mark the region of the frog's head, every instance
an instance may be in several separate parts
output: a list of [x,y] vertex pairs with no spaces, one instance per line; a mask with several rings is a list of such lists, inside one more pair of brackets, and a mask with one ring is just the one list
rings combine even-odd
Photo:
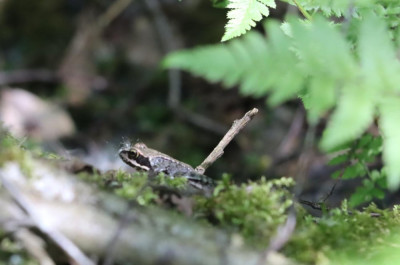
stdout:
[[132,167],[143,170],[148,171],[151,169],[151,165],[149,160],[150,156],[149,151],[152,150],[147,147],[144,143],[139,142],[133,145],[132,146],[131,142],[125,141],[119,151],[119,155],[122,160],[127,164]]

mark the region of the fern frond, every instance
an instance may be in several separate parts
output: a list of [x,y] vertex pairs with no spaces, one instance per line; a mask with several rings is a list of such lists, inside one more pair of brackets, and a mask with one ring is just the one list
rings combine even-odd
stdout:
[[268,40],[259,33],[251,32],[242,38],[234,40],[227,44],[221,44],[174,53],[168,56],[164,62],[167,67],[184,69],[214,82],[221,82],[227,86],[239,85],[242,94],[260,97],[270,93],[268,100],[270,104],[278,104],[288,99],[301,96],[306,106],[309,121],[316,122],[320,116],[331,109],[335,109],[322,138],[321,146],[324,150],[328,150],[360,136],[368,127],[377,115],[380,120],[380,125],[384,138],[383,158],[387,169],[388,181],[393,189],[400,186],[400,153],[398,149],[400,145],[400,84],[400,65],[388,30],[385,26],[385,22],[370,13],[358,22],[357,48],[353,49],[338,27],[321,18],[315,17],[311,23],[305,24],[298,20],[289,20],[291,38],[284,34],[277,22],[271,21],[267,24]]
[[226,30],[223,37],[222,36],[222,41],[226,41],[233,38],[237,37],[243,34],[250,29],[255,26],[257,22],[261,20],[263,16],[267,17],[269,14],[269,7],[273,8],[277,7],[274,0],[229,0],[229,5],[226,7],[231,9],[227,14],[228,22],[225,26]]
[[208,46],[189,51],[184,51],[173,53],[164,60],[164,65],[168,67],[178,68],[186,70],[196,75],[204,77],[212,82],[222,82],[225,86],[229,87],[237,84],[241,85],[241,92],[246,95],[259,96],[264,96],[267,92],[271,91],[270,104],[278,104],[284,100],[295,96],[302,86],[304,78],[300,72],[297,65],[298,61],[294,53],[287,52],[290,47],[289,37],[284,34],[280,29],[278,23],[273,22],[269,24],[270,35],[272,40],[269,44],[262,35],[256,32],[249,32],[244,38],[231,41],[227,44],[223,43],[218,45]]
[[318,11],[322,12],[326,17],[334,15],[339,17],[340,16],[341,16],[347,12],[354,1],[350,2],[347,0],[297,0],[302,6],[302,7],[308,11],[316,12]]
[[383,159],[385,163],[386,167],[386,173],[388,177],[388,187],[392,189],[396,189],[400,184],[400,155],[399,151],[400,141],[400,125],[399,121],[400,113],[400,97],[387,97],[382,100],[382,104],[380,106],[380,113],[381,117],[380,122],[380,128],[382,132],[384,142],[383,151]]
[[[381,17],[385,17],[385,20],[389,21],[392,27],[396,24],[398,25],[398,16],[400,13],[398,6],[398,1],[394,0],[351,0],[353,1],[345,0],[296,0],[297,3],[308,12],[317,13],[322,13],[326,17],[337,16],[335,17],[347,16],[351,16],[351,15],[359,17],[363,14],[367,12],[373,12]],[[293,0],[281,0],[293,5],[294,5]]]

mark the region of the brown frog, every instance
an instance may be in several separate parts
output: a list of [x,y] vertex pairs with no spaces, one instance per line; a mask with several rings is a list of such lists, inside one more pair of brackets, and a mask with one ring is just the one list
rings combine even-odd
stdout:
[[194,168],[187,164],[158,151],[147,147],[144,143],[140,142],[133,145],[129,142],[125,142],[119,151],[119,156],[128,165],[137,169],[157,174],[162,173],[171,177],[184,177],[188,179],[188,183],[195,188],[202,189],[209,188],[214,186],[214,181],[210,178],[204,175],[197,173]]

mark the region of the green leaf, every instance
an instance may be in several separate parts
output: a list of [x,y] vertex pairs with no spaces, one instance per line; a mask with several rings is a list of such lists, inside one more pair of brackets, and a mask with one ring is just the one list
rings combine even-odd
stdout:
[[212,0],[212,3],[213,7],[218,8],[226,8],[228,6],[229,2],[228,0]]
[[343,154],[339,155],[335,157],[328,162],[329,165],[336,165],[341,164],[349,160],[349,158],[348,154]]
[[[362,8],[366,7],[371,9],[372,4],[376,1],[372,0],[351,0],[353,1],[345,0],[297,0],[298,2],[305,10],[315,12],[322,12],[326,17],[335,16],[340,17],[350,12],[348,10],[354,10],[356,11]],[[282,0],[284,1],[293,4],[293,1],[289,0]]]
[[378,188],[373,188],[370,193],[373,197],[380,199],[383,199],[385,196],[385,192]]
[[351,207],[355,207],[359,205],[364,202],[368,201],[372,199],[372,197],[369,193],[369,190],[363,187],[359,187],[361,188],[357,188],[355,193],[350,197],[349,202],[349,206]]
[[358,143],[357,147],[360,148],[365,147],[372,142],[373,138],[372,134],[368,134],[368,133],[361,137],[361,138],[358,142]]
[[312,79],[310,82],[307,103],[310,107],[308,113],[308,119],[313,123],[317,122],[321,114],[322,114],[329,109],[333,107],[336,101],[336,82],[332,79],[327,78],[322,75]]
[[382,148],[383,140],[381,136],[373,138],[373,139],[369,146],[369,150],[372,154],[376,155],[382,152]]
[[257,22],[261,20],[263,16],[268,17],[269,13],[268,7],[275,8],[276,5],[274,0],[229,0],[227,7],[231,9],[227,14],[228,22],[225,27],[226,29],[224,36],[222,38],[223,42],[241,35],[255,26]]
[[338,80],[343,79],[347,80],[352,78],[356,72],[356,63],[350,51],[350,46],[340,32],[338,26],[330,23],[321,17],[315,17],[312,24],[299,23],[297,20],[290,19],[294,41],[299,56],[306,63],[302,64],[307,73],[320,78],[326,78],[334,80]]
[[231,43],[230,45],[223,44],[219,45],[202,47],[192,51],[181,51],[173,53],[167,56],[163,63],[166,66],[173,68],[178,68],[187,70],[193,73],[204,77],[212,82],[223,81],[226,85],[230,86],[237,83],[245,70],[242,66],[241,61],[243,57],[241,53],[237,54],[235,53]]
[[316,17],[312,24],[296,23],[292,22],[292,30],[298,55],[304,62],[301,66],[311,77],[306,99],[308,108],[308,117],[310,122],[315,123],[322,114],[334,106],[337,100],[338,88],[339,90],[338,80],[351,80],[354,76],[356,72],[356,64],[354,59],[350,52],[350,48],[348,44],[338,31],[336,26],[329,23],[320,17]]
[[379,171],[375,170],[373,170],[370,174],[370,176],[371,180],[376,181],[381,178],[381,175]]
[[363,85],[369,90],[373,90],[400,91],[400,75],[398,74],[400,71],[400,64],[396,56],[395,50],[391,41],[387,30],[382,20],[371,14],[370,14],[365,18],[365,22],[361,26],[358,51],[361,63],[361,73],[364,79]]
[[400,121],[400,100],[399,96],[383,99],[379,107],[380,112],[381,116],[379,124],[381,129],[384,141],[383,148],[383,159],[385,163],[386,167],[387,180],[389,189],[394,190],[398,188],[400,184]]
[[387,179],[384,175],[384,174],[381,173],[381,178],[380,178],[376,180],[376,184],[381,188],[383,189],[387,189],[388,185],[387,187]]
[[[267,77],[271,85],[275,89],[271,90],[272,96],[268,99],[268,103],[273,106],[277,105],[290,98],[297,97],[304,85],[306,73],[305,73],[299,68],[298,59],[292,48],[292,39],[286,35],[279,24],[274,21],[271,21],[265,24],[265,28],[268,33],[269,38],[270,52],[267,57],[270,61],[270,68],[268,68],[268,73]],[[265,58],[261,59],[265,61]],[[265,77],[265,70],[264,75]]]
[[345,179],[352,179],[354,178],[363,176],[365,174],[365,170],[363,166],[359,163],[357,163],[353,165],[347,167],[344,172],[342,178]]
[[343,89],[343,93],[339,101],[338,106],[333,115],[331,120],[328,124],[328,126],[324,133],[321,143],[321,147],[325,150],[329,150],[336,146],[356,138],[361,135],[368,126],[372,122],[377,98],[374,91],[367,91],[361,87],[354,85],[348,86]]
[[[210,45],[192,50],[175,52],[168,55],[163,62],[164,66],[171,68],[178,68],[190,71],[194,74],[204,77],[212,82],[222,81],[225,86],[241,85],[241,93],[245,95],[259,96],[263,96],[268,92],[271,87],[294,86],[300,89],[303,78],[300,74],[296,75],[297,79],[290,78],[285,82],[281,82],[281,74],[284,68],[284,63],[272,63],[275,58],[271,54],[275,53],[271,49],[277,50],[277,48],[268,44],[261,34],[255,32],[251,32],[243,38],[233,40],[227,44]],[[277,92],[277,98],[295,97],[297,89],[288,89],[285,87],[281,92]],[[275,32],[281,32],[274,35],[278,41],[288,43],[287,38],[282,32],[277,23],[271,23],[271,28],[276,28]],[[272,74],[266,75],[266,70],[270,70]],[[295,62],[294,54],[292,57],[292,62]],[[295,67],[293,63],[291,67]]]
[[330,176],[334,179],[336,179],[340,177],[342,173],[342,170],[337,170],[339,171],[336,171]]

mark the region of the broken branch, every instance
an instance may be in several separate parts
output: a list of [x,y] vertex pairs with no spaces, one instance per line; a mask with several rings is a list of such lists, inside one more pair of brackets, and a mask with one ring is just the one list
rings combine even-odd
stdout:
[[219,143],[205,160],[195,169],[198,173],[203,174],[204,174],[205,170],[219,158],[224,154],[224,150],[225,148],[233,139],[248,123],[258,112],[258,108],[253,108],[253,109],[249,111],[239,120],[235,120],[232,125],[228,132],[227,132]]

